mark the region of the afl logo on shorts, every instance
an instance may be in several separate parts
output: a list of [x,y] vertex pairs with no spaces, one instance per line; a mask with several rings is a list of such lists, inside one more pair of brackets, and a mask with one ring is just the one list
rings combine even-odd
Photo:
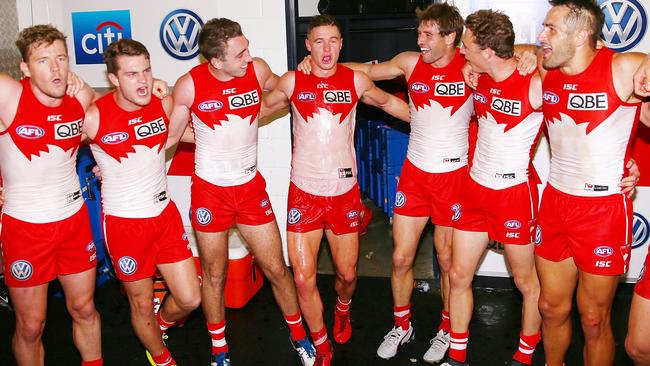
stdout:
[[428,85],[421,82],[417,82],[410,84],[410,90],[416,93],[420,94],[425,93],[429,91],[429,87]]
[[268,199],[265,198],[260,201],[260,206],[261,208],[265,208],[269,206],[270,203]]
[[193,58],[198,55],[199,51],[198,42],[198,35],[203,25],[203,21],[198,15],[191,11],[186,9],[177,9],[168,14],[161,23],[159,35],[164,50],[172,57],[181,60],[188,60]]
[[602,29],[601,36],[605,43],[605,45],[615,51],[620,52],[626,51],[638,45],[645,35],[647,24],[647,18],[646,11],[638,0],[599,0],[598,2],[605,15],[605,22]]
[[352,210],[347,213],[347,218],[351,220],[355,219],[359,217],[359,215],[358,211],[354,210]]
[[294,225],[301,221],[302,215],[302,213],[296,208],[291,208],[288,213],[287,218],[287,223],[290,225]]
[[29,261],[23,260],[19,260],[12,263],[11,267],[11,271],[12,275],[16,280],[23,281],[28,280],[32,276],[33,272],[33,267]]
[[406,198],[405,194],[401,191],[398,191],[396,194],[395,202],[395,206],[399,208],[403,207],[404,206],[406,202]]
[[92,241],[86,245],[86,249],[87,253],[91,253],[95,252],[96,248],[94,242]]
[[608,246],[600,246],[594,249],[594,254],[599,257],[605,258],[610,256],[614,253],[614,249]]
[[650,236],[650,225],[645,217],[639,213],[635,212],[634,214],[632,230],[633,237],[632,248],[637,248],[643,246],[648,240]]
[[125,257],[121,257],[118,261],[118,265],[119,269],[123,274],[128,276],[134,274],[137,269],[137,261],[131,257],[129,256],[123,256]]
[[521,228],[522,225],[521,224],[518,220],[509,220],[504,222],[504,226],[508,229],[512,229],[515,230]]
[[535,231],[534,243],[537,247],[538,246],[541,244],[542,238],[542,230],[540,226],[538,225],[537,224]]
[[206,208],[202,207],[201,207],[197,209],[195,214],[196,220],[200,225],[204,226],[209,224],[212,220],[212,214],[210,210]]
[[458,203],[456,203],[451,206],[451,209],[454,213],[452,217],[452,221],[458,221],[462,214],[461,207],[462,206]]

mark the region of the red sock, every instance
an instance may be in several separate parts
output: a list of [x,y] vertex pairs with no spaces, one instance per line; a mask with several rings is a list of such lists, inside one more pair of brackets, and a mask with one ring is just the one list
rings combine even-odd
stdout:
[[410,325],[410,320],[411,314],[410,310],[411,304],[403,306],[394,306],[394,317],[395,327],[400,327],[404,330],[408,329]]
[[103,366],[103,359],[101,358],[98,359],[90,361],[82,361],[81,366]]
[[152,359],[157,366],[175,366],[176,364],[171,355],[168,349],[165,347],[160,355],[154,356],[152,356]]
[[466,362],[467,349],[468,341],[469,331],[461,333],[456,333],[452,331],[450,333],[450,342],[449,357],[454,360],[462,363]]
[[335,311],[337,315],[345,315],[349,314],[351,302],[351,298],[347,303],[342,302],[342,301],[338,296],[337,298],[337,302],[335,307]]
[[300,311],[293,315],[285,315],[284,318],[287,323],[289,327],[292,340],[297,341],[306,338],[306,333],[304,329],[301,315]]
[[159,312],[156,314],[156,318],[160,328],[161,332],[165,333],[164,332],[175,324],[175,322],[169,322],[163,319],[161,313],[162,315],[162,307]]
[[532,335],[527,336],[520,332],[520,337],[518,349],[512,358],[515,360],[528,365],[532,365],[532,357],[535,349],[537,345],[541,339],[541,331]]
[[448,311],[442,310],[442,319],[439,327],[438,330],[442,330],[446,333],[450,333],[451,331],[450,319]]
[[326,326],[322,328],[322,329],[316,332],[311,333],[312,340],[316,350],[316,354],[328,354],[331,350],[331,346],[330,342],[328,338]]
[[226,326],[225,324],[225,320],[220,321],[222,322],[216,323],[206,323],[212,340],[212,353],[213,355],[225,352],[228,352],[228,346],[226,342],[225,335],[225,330]]

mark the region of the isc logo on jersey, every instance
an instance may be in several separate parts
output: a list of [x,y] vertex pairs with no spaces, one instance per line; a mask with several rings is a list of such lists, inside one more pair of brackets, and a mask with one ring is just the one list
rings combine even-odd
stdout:
[[605,21],[601,33],[601,37],[604,41],[606,46],[618,52],[628,51],[638,45],[643,40],[647,27],[647,18],[646,11],[639,0],[599,0],[598,2],[605,16]]
[[157,119],[158,120],[151,121],[134,127],[135,131],[136,139],[139,140],[153,136],[163,133],[167,131],[165,123],[162,117]]
[[567,108],[571,110],[608,110],[608,99],[606,93],[570,93],[568,100]]
[[434,90],[434,95],[443,97],[456,96],[465,96],[465,82],[451,82],[447,83],[441,82],[436,84]]
[[492,100],[490,107],[494,110],[511,116],[521,116],[521,101],[505,99],[494,96],[493,95]]
[[54,125],[55,135],[55,139],[58,140],[73,138],[77,137],[81,134],[82,124],[82,120],[80,119],[75,121],[69,122],[59,123]]
[[131,38],[131,29],[130,14],[129,10],[116,10],[112,11],[72,12],[72,22],[76,64],[103,64],[102,56],[107,46],[114,41],[124,38]]
[[228,99],[229,106],[231,110],[239,109],[258,104],[260,102],[259,95],[256,89],[246,93],[235,95],[229,96]]
[[323,90],[323,95],[325,103],[333,104],[346,103],[351,103],[351,92],[348,90]]

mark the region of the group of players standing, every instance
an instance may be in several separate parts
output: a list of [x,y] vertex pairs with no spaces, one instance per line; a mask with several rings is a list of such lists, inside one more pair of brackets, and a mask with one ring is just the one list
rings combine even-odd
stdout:
[[[376,352],[386,360],[413,337],[410,308],[413,279],[412,266],[419,238],[429,219],[435,224],[434,241],[441,269],[442,321],[423,360],[450,366],[467,364],[468,329],[473,307],[471,280],[490,238],[505,244],[505,253],[523,301],[521,338],[511,365],[529,365],[543,331],[546,365],[561,366],[571,338],[570,312],[575,291],[585,340],[584,361],[587,365],[613,365],[614,341],[609,320],[618,276],[626,272],[630,254],[632,207],[629,194],[639,174],[623,179],[637,120],[650,124],[650,109],[639,99],[650,93],[650,57],[636,53],[616,54],[597,43],[604,14],[591,0],[556,0],[544,21],[538,67],[529,73],[517,72],[512,24],[505,14],[483,9],[463,19],[455,6],[437,3],[418,13],[418,52],[406,52],[378,65],[337,63],[342,44],[340,28],[330,16],[313,17],[305,44],[311,55],[298,71],[276,76],[262,59],[252,57],[238,23],[223,18],[207,21],[198,38],[204,62],[178,79],[171,96],[152,97],[153,81],[148,50],[138,41],[123,39],[110,44],[104,56],[108,77],[116,89],[98,99],[87,85],[72,96],[66,95],[69,62],[64,35],[51,26],[37,25],[21,31],[18,42],[25,79],[20,82],[0,74],[0,164],[4,185],[2,245],[7,283],[16,313],[16,328],[12,343],[18,365],[43,365],[44,355],[41,337],[45,322],[48,281],[59,278],[73,322],[73,338],[85,366],[102,365],[100,319],[93,302],[96,257],[75,168],[76,152],[83,138],[88,140],[101,172],[105,237],[112,261],[129,298],[133,327],[155,365],[176,365],[162,339],[163,332],[201,305],[212,341],[212,366],[230,366],[225,336],[224,293],[228,229],[236,224],[262,268],[290,330],[292,343],[303,365],[331,365],[333,351],[323,319],[323,306],[316,283],[317,254],[325,232],[336,270],[333,339],[344,344],[351,338],[350,307],[356,284],[360,201],[353,141],[356,105],[360,100],[412,124],[409,148],[398,186],[393,228],[394,242],[392,284],[395,322]],[[288,250],[293,276],[283,262],[279,229],[257,165],[257,121],[290,104],[293,114],[293,147],[287,218]],[[196,161],[191,190],[192,225],[196,233],[203,277],[200,285],[179,212],[168,196],[164,152],[184,137],[196,142]],[[626,348],[637,365],[650,365],[650,345],[643,332],[650,323],[650,281],[640,278],[632,304]],[[537,186],[530,181],[530,159],[544,125],[551,145],[551,174],[538,212]],[[410,105],[375,87],[372,81],[400,77],[407,78]],[[158,268],[171,291],[154,314],[152,276]],[[473,111],[479,120],[478,140],[472,162],[468,168],[468,127]],[[308,336],[302,323],[303,315],[312,334]],[[185,133],[191,119],[193,135]]]

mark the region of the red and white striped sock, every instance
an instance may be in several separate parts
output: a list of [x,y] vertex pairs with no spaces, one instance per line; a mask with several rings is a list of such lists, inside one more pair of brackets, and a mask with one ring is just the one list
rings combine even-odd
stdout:
[[410,324],[411,313],[410,310],[411,305],[410,303],[404,306],[394,306],[394,319],[395,327],[401,327],[401,329],[406,330],[409,328]]
[[512,358],[517,361],[528,365],[532,365],[532,357],[535,349],[537,345],[541,339],[541,331],[532,335],[527,336],[520,332],[520,337],[518,349]]
[[216,323],[206,323],[212,340],[212,355],[218,354],[224,352],[228,352],[228,346],[226,342],[225,335],[225,330],[226,326],[225,324],[225,320],[220,321],[222,322]]
[[169,322],[163,319],[162,316],[162,307],[159,312],[156,315],[156,319],[159,325],[161,332],[165,333],[164,332],[175,324],[175,322]]
[[469,331],[458,333],[451,331],[450,334],[450,344],[449,357],[458,362],[465,363],[466,361],[468,341]]
[[335,313],[338,315],[345,315],[349,314],[351,303],[351,299],[346,303],[342,301],[338,296],[335,308]]
[[321,330],[311,333],[312,340],[317,354],[325,354],[329,353],[331,349],[331,345],[327,334],[327,330],[325,326]]
[[293,315],[285,315],[284,318],[288,325],[290,330],[291,338],[294,342],[302,339],[306,337],[306,333],[304,328],[302,319],[300,311]]
[[442,310],[442,319],[439,327],[438,330],[442,330],[446,333],[450,333],[451,331],[450,319],[448,311]]
[[165,347],[160,355],[154,356],[152,356],[152,359],[157,366],[175,366],[176,364],[171,355],[168,349]]
[[90,361],[83,361],[81,362],[81,366],[103,366],[103,359],[101,358],[98,359]]

